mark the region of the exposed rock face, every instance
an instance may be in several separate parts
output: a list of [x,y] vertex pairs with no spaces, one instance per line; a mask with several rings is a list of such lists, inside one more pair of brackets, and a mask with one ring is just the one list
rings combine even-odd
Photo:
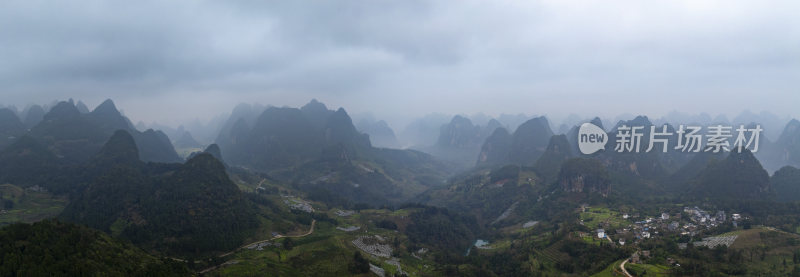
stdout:
[[564,191],[582,193],[580,192],[596,193],[607,196],[610,191],[610,178],[608,172],[603,164],[599,161],[595,159],[575,158],[564,162],[559,173],[558,182]]

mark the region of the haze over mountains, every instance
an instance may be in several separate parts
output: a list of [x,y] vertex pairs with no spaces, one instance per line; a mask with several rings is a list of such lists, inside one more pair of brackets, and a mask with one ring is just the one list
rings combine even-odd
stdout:
[[80,1],[11,0],[0,2],[0,276],[379,276],[383,277],[518,276],[800,276],[800,50],[800,0],[606,1],[195,1]]
[[[217,126],[214,140],[196,139],[185,126],[170,130],[174,138],[159,130],[138,130],[110,99],[91,110],[69,99],[41,109],[30,106],[23,122],[13,109],[0,109],[0,129],[5,139],[0,147],[0,182],[21,190],[42,191],[63,197],[67,203],[56,215],[59,220],[83,225],[111,236],[111,240],[124,240],[155,254],[205,259],[215,266],[212,258],[237,249],[268,228],[281,229],[336,220],[313,211],[322,204],[343,209],[373,207],[423,207],[404,221],[378,222],[379,228],[400,229],[405,235],[443,255],[462,256],[451,247],[467,247],[478,234],[520,223],[528,218],[557,221],[566,206],[583,201],[622,201],[628,199],[728,202],[742,200],[791,202],[800,201],[800,185],[797,181],[800,152],[800,121],[789,120],[776,140],[761,139],[758,152],[685,152],[671,147],[665,152],[617,153],[613,139],[603,151],[587,156],[577,151],[578,125],[587,122],[597,125],[612,139],[622,126],[645,126],[641,145],[649,145],[650,126],[662,127],[645,116],[637,116],[606,126],[600,117],[575,121],[573,126],[553,131],[554,124],[546,117],[502,116],[497,119],[485,115],[420,118],[398,135],[384,120],[363,116],[356,124],[344,107],[332,109],[315,98],[299,108],[240,104]],[[40,225],[47,232],[66,228],[75,232],[86,232],[74,226]],[[678,139],[672,122],[664,124],[672,142]],[[136,253],[134,258],[152,263],[151,258]],[[180,263],[176,268],[157,270],[184,272]],[[305,206],[301,196],[316,202]],[[420,143],[403,148],[404,141]],[[718,123],[707,121],[703,127]]]

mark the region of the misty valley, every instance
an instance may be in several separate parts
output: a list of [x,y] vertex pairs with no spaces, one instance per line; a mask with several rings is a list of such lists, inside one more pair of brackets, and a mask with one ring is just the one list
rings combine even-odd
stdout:
[[[743,150],[691,152],[665,146],[662,151],[625,152],[614,144],[628,126],[642,126],[641,143],[646,147],[656,136],[651,130],[670,130],[670,140],[678,141],[677,120],[668,116],[652,121],[644,115],[620,120],[608,129],[601,118],[565,119],[558,127],[545,116],[503,115],[493,118],[463,116],[418,118],[397,134],[385,121],[366,116],[354,121],[344,108],[332,109],[315,99],[298,108],[239,104],[223,119],[189,128],[133,124],[109,99],[92,109],[72,100],[0,110],[0,276],[98,275],[119,276],[608,276],[721,275],[800,276],[800,134],[800,121],[788,119],[777,137],[761,136],[757,151]],[[692,123],[710,128],[719,123],[750,126],[764,118],[750,114],[725,122],[707,120]],[[598,151],[583,155],[580,143],[602,143]],[[601,133],[585,134],[580,128],[591,123]]]

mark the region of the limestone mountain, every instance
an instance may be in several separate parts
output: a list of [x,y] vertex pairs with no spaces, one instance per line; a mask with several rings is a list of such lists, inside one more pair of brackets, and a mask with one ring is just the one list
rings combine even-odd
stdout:
[[[787,123],[777,140],[773,143],[765,142],[756,154],[763,160],[764,166],[772,170],[788,165],[795,166],[795,167],[800,166],[800,121],[793,119]],[[765,141],[763,137],[760,140]]]
[[693,155],[691,159],[675,172],[671,174],[669,178],[664,181],[668,189],[672,192],[684,192],[689,189],[690,189],[693,184],[692,182],[699,176],[710,163],[715,163],[721,160],[725,159],[726,155],[723,153],[716,153],[703,151]]
[[31,129],[29,134],[44,144],[57,156],[71,162],[81,162],[85,161],[100,149],[104,142],[109,138],[111,134],[105,135],[103,131],[100,127],[95,125],[85,116],[81,115],[79,111],[73,105],[68,102],[58,102],[44,117],[42,121]]
[[419,149],[432,146],[436,143],[440,133],[441,126],[451,121],[452,117],[443,114],[435,113],[433,114],[429,114],[421,118],[416,119],[406,126],[398,136],[398,138],[405,146],[412,147]]
[[[599,154],[599,158],[605,161],[608,165],[610,170],[639,178],[652,179],[665,177],[668,173],[660,161],[660,157],[662,153],[660,144],[654,144],[654,148],[650,152],[646,151],[649,146],[651,126],[654,126],[646,116],[638,116],[633,119],[625,121],[619,121],[613,129],[608,134],[608,142],[604,151]],[[624,126],[632,128],[637,127],[643,127],[636,132],[641,134],[638,145],[632,143],[630,150],[617,151],[616,135],[619,133],[618,129]],[[674,131],[668,125],[668,129],[672,134]],[[658,125],[655,131],[660,132]],[[676,141],[670,137],[668,141]],[[631,129],[630,134],[634,133]],[[637,146],[639,150],[636,150]]]
[[610,191],[610,187],[611,179],[608,171],[604,165],[598,159],[584,158],[576,158],[565,161],[562,165],[558,177],[558,183],[564,191],[583,193],[598,193],[606,197]]
[[246,104],[243,103],[236,106],[231,113],[227,120],[223,123],[215,140],[215,143],[219,145],[222,149],[226,149],[226,154],[233,154],[229,152],[240,147],[235,145],[242,144],[253,125],[255,121],[265,108],[263,106]]
[[23,135],[12,144],[4,149],[0,150],[0,183],[10,183],[25,187],[36,185],[42,185],[51,184],[51,178],[57,177],[61,171],[59,162],[56,156],[52,153],[42,144],[35,139],[27,135]]
[[226,173],[224,165],[210,154],[202,153],[189,160],[170,175],[158,178],[150,197],[143,198],[141,202],[142,215],[147,222],[122,232],[136,242],[146,243],[151,240],[146,236],[139,236],[140,232],[155,234],[159,237],[176,238],[171,242],[155,242],[156,247],[163,247],[177,251],[194,252],[230,249],[240,245],[245,238],[246,232],[257,226],[253,209],[245,199],[238,187],[231,181]]
[[234,161],[234,163],[245,162],[245,160],[248,156],[248,151],[247,146],[249,143],[249,137],[252,129],[244,118],[240,118],[229,128],[223,128],[218,136],[216,145],[219,145],[220,149],[224,149],[224,159],[227,161]]
[[521,165],[533,165],[546,150],[548,144],[553,134],[547,119],[543,116],[531,119],[519,126],[512,136],[511,151],[509,154],[509,162]]
[[481,128],[481,136],[482,140],[479,142],[482,144],[486,138],[492,134],[497,128],[505,128],[503,124],[499,121],[493,118],[488,121],[486,125]]
[[217,159],[218,160],[224,163],[224,161],[222,158],[221,150],[217,144],[210,144],[204,151],[204,153],[207,153],[211,155]]
[[322,158],[323,152],[335,157],[350,159],[355,159],[357,155],[369,155],[372,148],[368,136],[357,131],[345,110],[340,108],[336,111],[328,111],[324,105],[315,99],[300,109],[284,107],[271,107],[266,109],[254,122],[250,129],[242,118],[228,130],[228,134],[221,133],[219,137],[224,139],[224,143],[219,144],[225,159],[233,164],[244,165],[265,171],[275,170],[291,166],[295,166]]
[[345,109],[329,110],[320,102],[313,100],[301,109],[285,107],[270,107],[263,111],[249,128],[242,118],[225,134],[219,134],[227,141],[218,145],[226,162],[232,166],[241,166],[268,174],[284,181],[297,183],[307,189],[321,188],[348,198],[369,201],[373,203],[386,203],[389,194],[398,199],[410,197],[409,191],[423,190],[424,186],[441,183],[449,167],[434,160],[430,156],[416,151],[372,148],[368,135],[358,132]]
[[511,150],[512,137],[505,128],[497,128],[486,140],[481,148],[481,149],[476,166],[481,167],[490,167],[504,164],[508,161],[508,157]]
[[81,170],[85,183],[81,184],[72,200],[60,215],[61,219],[82,224],[120,236],[147,248],[154,248],[173,253],[182,254],[227,250],[239,245],[244,238],[245,232],[256,226],[254,213],[238,188],[228,177],[224,166],[210,154],[202,153],[183,164],[144,163],[137,158],[137,148],[133,139],[125,130],[116,132],[97,155]]
[[[128,120],[118,110],[112,100],[107,99],[90,112],[87,118],[94,123],[101,129],[106,130],[117,130],[121,129],[126,130],[133,129],[133,127]],[[75,106],[75,111],[81,112]]]
[[101,149],[97,155],[93,158],[92,162],[102,165],[127,164],[134,164],[139,162],[139,151],[133,138],[127,131],[121,130],[117,130]]
[[704,197],[720,199],[761,199],[770,197],[771,191],[769,176],[760,163],[749,150],[744,149],[741,153],[737,151],[733,151],[723,160],[709,163],[706,167],[698,176],[695,181],[695,186],[691,191],[693,197]]
[[169,138],[162,131],[158,130],[149,129],[143,132],[133,131],[132,132],[134,139],[139,147],[140,156],[143,161],[164,162],[180,162],[182,160],[177,154]]
[[328,121],[328,119],[333,112],[326,107],[326,105],[320,102],[313,98],[310,102],[300,108],[302,112],[307,118],[311,124],[317,128],[323,127]]
[[10,144],[19,136],[26,132],[26,128],[24,124],[23,124],[14,112],[7,108],[2,108],[0,111],[0,149],[2,149]]
[[572,154],[566,136],[562,134],[563,135],[556,135],[552,136],[545,151],[537,161],[535,165],[536,170],[546,181],[554,181],[558,175],[562,163],[572,157]]
[[118,131],[112,136],[99,153],[94,156],[83,169],[83,173],[89,181],[80,188],[78,196],[74,198],[62,212],[61,218],[68,221],[84,224],[92,228],[110,232],[111,225],[121,218],[133,218],[138,216],[138,212],[133,210],[144,193],[152,190],[152,180],[145,172],[145,165],[138,158],[138,151],[132,137],[125,131]]
[[358,132],[349,116],[343,108],[339,108],[337,111],[329,115],[324,130],[324,137],[326,146],[337,145],[343,145],[350,151],[357,151],[369,149],[371,146],[368,135]]
[[[578,147],[578,137],[580,124],[575,126],[574,126],[566,133],[567,139],[569,143],[571,152],[576,155],[580,155],[581,153]],[[587,122],[599,127],[600,128],[605,130],[602,121],[599,117],[595,117]]]
[[235,164],[248,165],[261,170],[271,170],[287,166],[298,165],[311,159],[317,158],[321,152],[324,141],[322,130],[315,128],[303,112],[299,109],[270,107],[263,112],[256,120],[251,130],[245,130],[244,121],[237,122],[229,136],[237,138],[234,145],[229,145],[229,149],[225,149],[226,144],[220,144],[225,160]]
[[519,215],[525,212],[520,207],[529,205],[538,201],[541,196],[552,191],[553,186],[545,185],[532,167],[523,167],[516,165],[506,165],[489,168],[478,168],[459,174],[448,180],[447,186],[439,187],[428,190],[419,196],[417,201],[431,205],[442,206],[452,210],[467,211],[475,215],[480,223],[500,226],[522,220]]
[[89,113],[90,111],[87,106],[83,102],[79,100],[75,105],[79,112],[84,113],[82,114]]
[[770,183],[778,201],[791,202],[800,201],[800,169],[790,166],[786,166],[775,172],[775,173],[770,179]]
[[79,163],[86,161],[91,157],[92,153],[96,153],[113,134],[117,130],[125,130],[129,132],[139,147],[140,158],[145,161],[164,162],[178,162],[182,160],[177,154],[168,138],[163,132],[151,130],[140,132],[133,127],[127,118],[121,115],[111,100],[106,100],[91,112],[83,115],[71,102],[61,102],[56,105],[44,116],[43,120],[31,129],[29,134],[46,145],[58,156],[70,162]]
[[474,125],[470,119],[456,114],[449,123],[441,126],[437,142],[434,146],[427,149],[428,152],[439,158],[459,164],[466,168],[473,166],[469,161],[480,155],[482,146],[487,138],[501,125],[498,121],[493,119],[489,120],[485,126],[478,125]]
[[206,153],[211,155],[216,159],[223,163],[226,167],[228,166],[222,157],[221,150],[217,144],[211,144],[203,151],[199,151],[191,153],[186,159],[186,160],[190,160],[194,158],[196,156],[203,153]]
[[26,109],[23,113],[24,114],[23,118],[23,122],[26,127],[29,128],[33,127],[41,121],[46,113],[42,107],[38,105],[32,105]]
[[390,128],[386,122],[382,120],[375,121],[363,119],[359,121],[356,127],[359,131],[369,135],[370,140],[371,144],[377,147],[382,147],[395,148],[399,147],[399,143],[396,136],[394,131]]
[[481,128],[472,124],[470,120],[457,114],[448,124],[442,126],[440,130],[440,135],[435,146],[442,148],[459,148],[464,149],[471,148],[480,143]]
[[177,148],[197,148],[201,147],[201,144],[195,140],[191,133],[187,131],[183,131],[181,135],[174,141],[174,146]]
[[509,135],[505,128],[496,128],[490,136],[486,138],[478,155],[478,159],[477,166],[497,166],[509,164],[513,164],[525,166],[533,166],[542,154],[545,152],[553,133],[546,118],[544,116],[535,118],[529,120],[519,126],[513,135]]

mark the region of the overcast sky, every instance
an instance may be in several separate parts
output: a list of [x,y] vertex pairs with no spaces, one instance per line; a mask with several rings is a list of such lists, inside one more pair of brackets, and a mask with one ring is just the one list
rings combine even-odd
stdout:
[[110,97],[135,121],[176,123],[196,117],[206,119],[230,110],[239,102],[297,106],[315,97],[333,107],[343,106],[352,113],[372,112],[376,117],[394,119],[433,112],[454,113],[515,113],[561,115],[572,114],[609,116],[623,113],[661,115],[673,110],[688,112],[729,113],[769,110],[779,115],[800,116],[800,1],[701,1],[608,1],[309,1],[104,1],[2,0],[0,10],[0,103],[20,106],[66,98],[82,99],[91,107]]

